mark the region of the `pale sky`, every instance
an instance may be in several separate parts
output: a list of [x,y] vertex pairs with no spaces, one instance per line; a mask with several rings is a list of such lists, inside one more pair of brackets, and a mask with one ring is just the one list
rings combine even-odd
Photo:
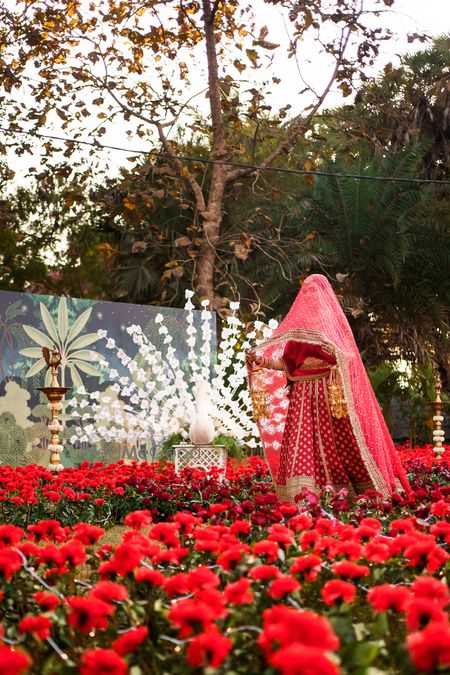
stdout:
[[[395,65],[398,61],[398,54],[415,51],[425,47],[419,41],[408,45],[406,35],[414,32],[427,33],[433,36],[450,32],[450,0],[397,0],[392,8],[386,8],[381,17],[376,19],[376,24],[391,28],[397,36],[395,40],[380,43],[380,54],[375,71],[380,71],[384,65],[390,61]],[[315,43],[311,40],[310,44],[302,45],[301,64],[277,52],[272,67],[271,74],[276,74],[283,80],[268,100],[276,107],[290,103],[294,114],[300,112],[309,102],[306,96],[300,97],[299,92],[305,87],[300,76],[320,90],[320,85],[326,81],[328,72],[326,60],[318,53]],[[267,25],[269,29],[267,40],[277,43],[286,44],[287,39],[286,24],[279,9],[260,0],[253,0],[252,5],[260,26]],[[150,140],[128,139],[125,133],[127,128],[126,123],[116,123],[100,139],[101,143],[123,146],[129,148],[151,148]],[[98,161],[100,165],[107,167],[109,173],[116,173],[119,167],[127,164],[126,160],[127,154],[115,151],[103,151],[98,153]],[[17,181],[22,177],[31,163],[38,167],[40,162],[39,154],[32,158],[28,156],[20,158],[10,156],[11,167],[17,170]],[[331,92],[325,103],[325,107],[329,107],[353,100],[353,96],[343,100],[341,93],[336,90]],[[192,71],[197,74],[192,78],[192,91],[202,90],[206,81],[198,68],[194,67]],[[58,128],[58,118],[51,119],[47,132],[61,135],[71,135]],[[246,71],[247,82],[250,77],[260,78],[264,76],[264,69],[257,71]],[[207,102],[203,95],[196,99],[196,103],[201,110],[207,110]],[[87,121],[88,128],[94,128],[98,121],[95,116],[91,124]],[[275,52],[268,52],[268,56],[272,57]],[[95,108],[94,115],[99,111]]]

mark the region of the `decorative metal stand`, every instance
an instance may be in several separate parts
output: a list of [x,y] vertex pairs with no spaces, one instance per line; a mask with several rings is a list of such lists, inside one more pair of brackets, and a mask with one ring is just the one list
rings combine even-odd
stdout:
[[442,459],[442,455],[445,451],[444,445],[445,435],[443,428],[443,424],[444,418],[442,414],[443,407],[443,403],[441,399],[442,385],[438,372],[435,375],[435,400],[431,404],[433,411],[433,443],[434,445],[433,450],[436,456],[436,459]]
[[60,459],[60,453],[64,450],[59,438],[59,434],[63,428],[58,419],[59,410],[62,408],[62,400],[64,396],[71,387],[61,387],[58,382],[58,368],[61,362],[61,353],[54,347],[53,351],[45,347],[42,350],[44,358],[51,371],[52,378],[50,386],[37,389],[43,392],[47,397],[49,402],[48,406],[51,412],[51,420],[48,428],[51,433],[51,441],[48,447],[50,454],[50,462],[48,466],[49,470],[56,473],[62,470],[64,467]]
[[227,450],[222,446],[196,445],[174,445],[175,456],[174,460],[176,473],[180,473],[181,470],[188,467],[209,471],[214,467],[225,470],[220,475],[219,482],[223,481],[226,467],[227,457]]

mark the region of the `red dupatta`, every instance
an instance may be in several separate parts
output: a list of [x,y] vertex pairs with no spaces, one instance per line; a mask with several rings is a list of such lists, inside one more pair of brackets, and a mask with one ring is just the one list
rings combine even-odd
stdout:
[[[320,346],[334,354],[344,390],[351,427],[363,460],[376,490],[386,496],[400,488],[410,493],[410,487],[364,367],[349,324],[328,280],[323,275],[311,275],[304,282],[288,314],[270,338],[258,345],[254,352],[265,357],[280,358],[288,341],[297,341]],[[275,483],[277,483],[280,450],[289,401],[285,375],[283,371],[265,370],[264,375],[265,386],[269,395],[270,418],[257,420],[265,453]]]

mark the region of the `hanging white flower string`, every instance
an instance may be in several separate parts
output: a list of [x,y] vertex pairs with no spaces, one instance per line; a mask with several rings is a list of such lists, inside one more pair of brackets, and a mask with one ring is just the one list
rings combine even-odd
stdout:
[[[105,359],[99,362],[107,380],[114,382],[109,388],[112,393],[95,391],[88,394],[84,388],[79,388],[72,400],[72,417],[80,420],[70,440],[76,446],[87,442],[97,447],[103,441],[116,441],[129,446],[146,447],[148,453],[172,434],[179,433],[186,437],[186,429],[195,412],[195,384],[199,376],[209,384],[210,411],[217,433],[231,435],[253,450],[259,445],[259,434],[252,415],[251,399],[248,391],[245,350],[269,336],[278,324],[272,320],[267,326],[258,320],[251,331],[245,334],[245,327],[238,316],[239,302],[230,303],[231,314],[225,319],[219,341],[217,358],[213,358],[211,348],[213,315],[206,300],[202,302],[200,332],[195,325],[193,291],[186,291],[185,311],[187,358],[182,364],[173,343],[173,338],[160,312],[154,319],[163,346],[158,350],[138,325],[127,326],[127,331],[138,348],[137,354],[132,358],[110,338],[105,330],[98,331],[98,336],[106,341],[106,347],[113,352],[130,375],[120,375]],[[256,334],[263,336],[257,341]]]

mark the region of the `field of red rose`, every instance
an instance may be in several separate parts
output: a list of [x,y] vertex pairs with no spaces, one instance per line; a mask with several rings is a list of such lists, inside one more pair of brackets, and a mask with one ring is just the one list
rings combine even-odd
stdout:
[[[450,568],[450,448],[441,462],[434,462],[430,447],[420,449],[400,447],[414,489],[410,499],[385,500],[375,492],[367,493],[351,506],[344,491],[334,494],[327,490],[320,499],[305,493],[297,505],[277,502],[264,461],[254,458],[243,465],[229,465],[226,480],[191,469],[175,476],[172,465],[83,465],[78,469],[66,469],[54,478],[44,469],[34,466],[0,469],[0,559],[1,618],[0,675],[25,673],[148,674],[252,673],[294,675],[384,672],[395,673],[450,672],[450,594],[446,582]],[[107,536],[117,524],[124,525],[114,543]]]

